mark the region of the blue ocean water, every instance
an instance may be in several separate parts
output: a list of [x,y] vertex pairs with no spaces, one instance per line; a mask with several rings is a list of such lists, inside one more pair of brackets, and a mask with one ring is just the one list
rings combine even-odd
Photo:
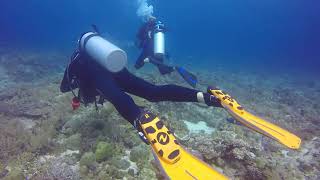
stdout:
[[[320,2],[316,0],[200,0],[72,0],[1,0],[0,5],[0,178],[11,176],[15,179],[63,179],[82,176],[75,167],[80,164],[85,172],[84,177],[102,179],[107,176],[120,176],[114,168],[128,164],[127,160],[134,156],[138,159],[145,159],[147,148],[143,147],[131,125],[107,102],[96,111],[93,105],[85,109],[83,104],[77,111],[72,111],[70,104],[72,93],[61,93],[59,88],[65,68],[81,34],[92,29],[91,25],[95,24],[106,38],[128,52],[130,72],[154,84],[174,84],[190,87],[176,72],[161,77],[155,67],[148,65],[138,71],[132,67],[140,52],[134,45],[137,30],[142,24],[142,20],[138,13],[141,7],[165,23],[168,30],[166,34],[166,48],[171,57],[167,63],[183,66],[197,76],[199,82],[196,88],[203,91],[210,85],[217,86],[236,98],[248,111],[293,133],[303,140],[299,151],[293,151],[272,140],[250,130],[220,109],[192,103],[164,102],[150,102],[133,97],[134,101],[139,105],[156,112],[180,138],[183,146],[204,157],[205,162],[223,170],[226,175],[234,179],[319,179],[320,173],[319,159],[320,133],[320,80]],[[146,159],[137,162],[145,166],[132,169],[123,166],[122,175],[142,179],[150,176],[157,178],[152,164]],[[95,154],[101,141],[105,141],[114,147],[114,154],[106,150],[112,158],[97,164]],[[87,158],[91,163],[83,166],[80,161]]]
[[[320,5],[319,1],[285,0],[281,1],[275,0],[264,1],[246,0],[242,1],[230,0],[205,0],[201,1],[191,0],[179,1],[161,0],[149,0],[148,4],[153,5],[154,15],[162,20],[167,26],[169,30],[167,37],[167,47],[176,63],[185,64],[190,63],[194,66],[201,65],[214,68],[218,64],[224,66],[235,66],[242,70],[263,67],[267,70],[276,68],[282,72],[293,68],[298,69],[302,72],[319,71],[320,47]],[[77,39],[82,32],[90,30],[90,24],[95,24],[110,37],[120,42],[133,42],[141,21],[136,13],[137,7],[136,0],[79,0],[75,1],[55,0],[48,1],[38,0],[12,0],[1,2],[0,11],[0,41],[8,45],[33,48],[54,49],[69,52],[75,47]],[[122,47],[127,50],[131,61],[139,54],[135,48]]]

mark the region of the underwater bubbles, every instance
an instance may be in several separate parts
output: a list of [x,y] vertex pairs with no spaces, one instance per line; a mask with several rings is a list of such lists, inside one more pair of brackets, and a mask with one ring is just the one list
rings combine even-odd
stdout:
[[142,21],[146,21],[148,18],[148,17],[152,16],[153,12],[153,6],[148,4],[148,1],[146,0],[137,0],[137,3],[138,7],[136,12],[138,17],[141,18]]

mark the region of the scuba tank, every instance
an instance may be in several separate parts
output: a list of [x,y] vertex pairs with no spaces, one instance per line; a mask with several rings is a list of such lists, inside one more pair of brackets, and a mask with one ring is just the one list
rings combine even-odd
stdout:
[[127,56],[126,52],[121,49],[100,36],[97,32],[88,32],[84,34],[83,34],[79,40],[79,47],[80,51],[84,52],[92,58],[90,59],[92,59],[105,68],[110,72],[116,73],[117,72],[121,71],[126,66],[127,62]]
[[164,25],[162,22],[158,21],[155,26],[154,31],[154,56],[158,58],[163,58],[165,55],[165,37],[164,30],[165,32]]

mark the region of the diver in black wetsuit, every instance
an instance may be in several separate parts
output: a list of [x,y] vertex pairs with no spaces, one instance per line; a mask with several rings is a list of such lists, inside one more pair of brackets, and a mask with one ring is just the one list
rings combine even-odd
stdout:
[[[142,109],[136,105],[132,98],[126,93],[129,93],[146,99],[152,102],[166,101],[185,102],[200,102],[205,103],[209,106],[221,107],[220,101],[210,94],[197,91],[197,90],[187,88],[174,85],[165,85],[157,86],[131,74],[125,67],[121,71],[115,72],[111,72],[98,63],[90,56],[86,52],[80,48],[80,50],[75,51],[70,63],[66,69],[60,88],[61,92],[65,93],[66,92],[72,91],[75,96],[78,99],[85,104],[96,102],[96,97],[100,95],[99,103],[103,103],[103,99],[107,100],[113,104],[119,113],[137,129],[142,140],[147,143],[146,139],[141,130],[141,128],[138,122],[142,113]],[[73,91],[75,88],[80,88],[77,96]],[[85,43],[88,41],[85,37]],[[88,38],[92,37],[90,34]]]
[[135,69],[139,69],[144,66],[145,63],[149,63],[153,64],[158,67],[159,72],[163,75],[168,74],[176,70],[186,82],[190,85],[195,88],[197,83],[197,77],[193,74],[186,70],[185,68],[177,66],[170,66],[165,64],[164,60],[169,58],[168,54],[165,50],[165,33],[167,30],[163,23],[159,21],[158,22],[154,16],[150,16],[147,21],[142,25],[137,34],[137,38],[136,45],[139,49],[142,49],[141,53],[137,59],[135,65]]
[[171,67],[163,64],[164,62],[164,58],[169,56],[166,55],[162,56],[158,56],[158,57],[154,55],[154,37],[153,35],[155,30],[155,26],[158,24],[161,25],[162,30],[165,31],[164,25],[162,23],[158,22],[157,22],[155,17],[149,17],[149,19],[142,25],[137,34],[137,40],[136,44],[139,49],[142,49],[142,51],[136,62],[135,67],[137,69],[139,69],[144,66],[145,63],[148,62],[152,63],[157,66],[159,71],[162,75],[170,73],[174,71],[174,67]]

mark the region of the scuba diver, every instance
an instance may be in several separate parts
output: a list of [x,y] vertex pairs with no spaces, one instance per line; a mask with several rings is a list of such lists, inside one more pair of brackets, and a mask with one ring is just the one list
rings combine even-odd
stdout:
[[[127,93],[138,96],[153,102],[165,101],[188,102],[199,102],[207,104],[209,106],[221,107],[220,100],[216,99],[212,94],[201,92],[193,89],[172,85],[167,85],[157,86],[146,81],[130,73],[125,66],[127,63],[127,56],[125,52],[101,37],[97,32],[89,32],[83,34],[79,41],[79,47],[72,56],[70,62],[65,71],[63,79],[61,83],[60,89],[63,93],[71,91],[74,95],[73,102],[73,108],[76,109],[82,101],[86,106],[89,103],[101,104],[106,100],[112,103],[119,113],[137,129],[140,137],[146,143],[148,143],[142,132],[139,121],[144,113],[143,109],[135,104],[133,100]],[[77,96],[74,91],[77,87],[79,90]],[[100,95],[98,102],[95,98]]]
[[[170,84],[158,86],[150,83],[134,75],[128,71],[126,67],[127,61],[127,56],[125,52],[102,37],[96,32],[88,32],[83,34],[79,40],[79,46],[72,56],[70,62],[66,68],[60,87],[61,92],[72,92],[74,96],[72,103],[74,109],[78,108],[82,102],[84,104],[95,103],[97,108],[97,103],[103,104],[105,99],[112,103],[121,116],[133,125],[142,141],[152,147],[152,152],[156,160],[162,170],[169,179],[227,179],[226,177],[190,153],[181,146],[174,135],[157,116],[145,109],[136,105],[132,98],[127,93],[135,95],[153,102],[165,101],[184,102],[194,102],[203,103],[209,106],[225,108],[232,117],[246,126],[258,132],[274,139],[292,149],[297,149],[300,147],[301,139],[293,134],[248,112],[229,95],[217,88],[213,87],[208,87],[208,92],[203,92],[192,89]],[[78,95],[73,91],[78,88]]]
[[195,88],[197,83],[197,79],[196,76],[186,70],[182,67],[174,66],[170,66],[165,64],[164,60],[169,58],[168,52],[165,51],[165,33],[167,30],[163,23],[161,21],[157,21],[154,16],[149,16],[144,24],[140,28],[136,36],[137,38],[135,45],[140,49],[142,49],[141,53],[137,59],[135,65],[135,69],[139,69],[144,66],[145,63],[149,63],[154,64],[162,75],[169,74],[174,71],[177,71],[186,82],[190,85]]

